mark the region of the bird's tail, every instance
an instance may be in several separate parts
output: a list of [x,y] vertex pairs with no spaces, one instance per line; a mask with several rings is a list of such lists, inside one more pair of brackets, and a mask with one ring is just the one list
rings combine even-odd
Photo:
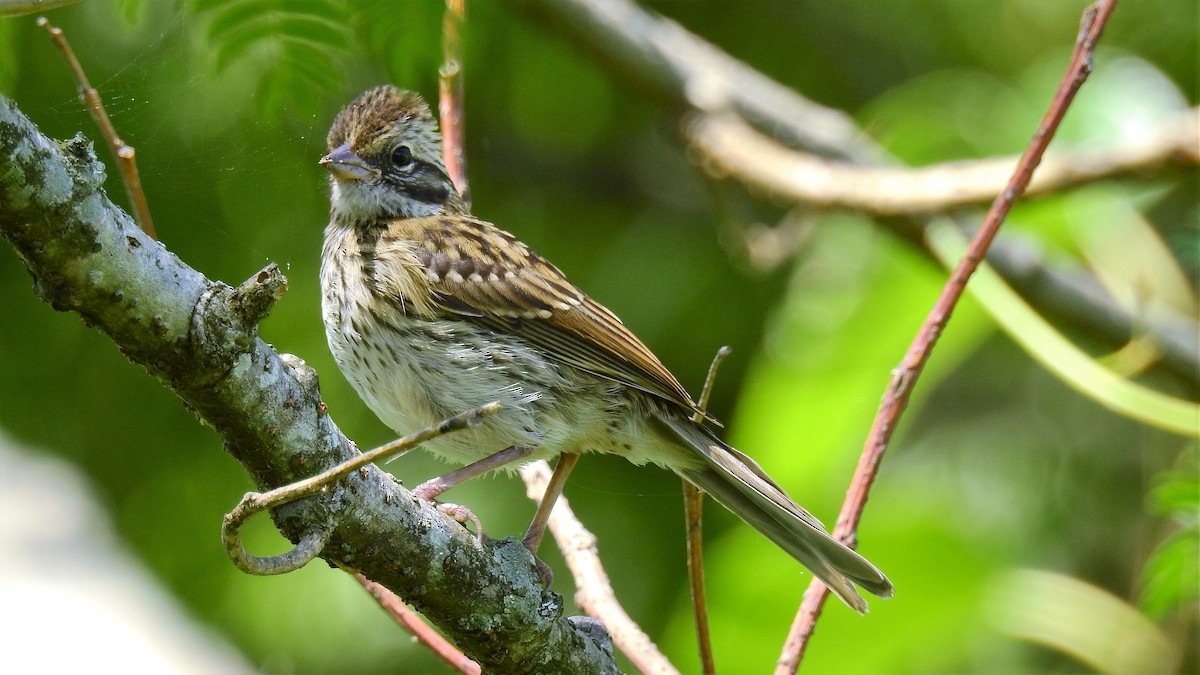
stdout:
[[867,612],[867,604],[855,589],[855,583],[878,597],[891,597],[894,587],[884,574],[870,562],[829,535],[818,520],[794,502],[752,459],[721,441],[705,428],[679,416],[664,416],[663,420],[674,434],[701,454],[705,461],[702,467],[690,469],[675,469],[678,473],[779,546],[819,578],[846,604],[860,613]]

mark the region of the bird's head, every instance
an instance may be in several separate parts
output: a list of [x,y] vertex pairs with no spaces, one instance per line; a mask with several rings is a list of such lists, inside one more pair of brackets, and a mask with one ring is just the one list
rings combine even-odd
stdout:
[[364,92],[338,114],[328,134],[328,152],[319,162],[330,172],[332,188],[331,198],[333,219],[349,224],[465,211],[462,200],[448,176],[441,154],[441,138],[436,121],[428,106],[418,94],[387,85],[383,85]]

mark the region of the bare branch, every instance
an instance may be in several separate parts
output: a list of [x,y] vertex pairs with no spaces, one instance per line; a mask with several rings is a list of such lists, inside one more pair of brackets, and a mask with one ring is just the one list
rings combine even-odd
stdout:
[[[1000,190],[1019,158],[1007,157],[952,162],[916,168],[866,166],[823,158],[786,147],[734,115],[705,113],[690,118],[683,126],[684,138],[701,153],[705,167],[772,195],[819,207],[851,209],[877,216],[920,215],[946,212],[963,206],[988,204]],[[1106,148],[1066,151],[1046,156],[1026,194],[1031,197],[1051,194],[1096,181],[1132,175],[1148,176],[1174,164],[1195,165],[1200,162],[1200,109],[1194,109],[1156,130],[1155,135]]]

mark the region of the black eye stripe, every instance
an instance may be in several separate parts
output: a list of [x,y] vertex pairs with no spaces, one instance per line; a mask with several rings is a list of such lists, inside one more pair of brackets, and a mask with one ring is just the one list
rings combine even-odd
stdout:
[[389,166],[385,170],[385,175],[393,179],[394,183],[401,184],[405,182],[416,180],[427,180],[436,179],[449,181],[448,177],[435,165],[429,162],[413,157],[410,163],[404,167]]
[[451,184],[449,178],[434,164],[414,158],[409,169],[402,171],[394,169],[386,172],[383,176],[387,182],[402,191],[408,196],[416,201],[433,204],[442,204],[449,196],[448,188]]

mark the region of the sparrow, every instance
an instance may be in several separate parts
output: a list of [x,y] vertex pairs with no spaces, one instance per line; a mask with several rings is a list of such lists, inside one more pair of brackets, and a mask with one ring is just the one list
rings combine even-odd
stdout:
[[614,313],[582,292],[556,267],[510,233],[471,214],[446,173],[437,121],[419,94],[383,84],[360,95],[337,115],[328,135],[328,152],[320,161],[331,176],[331,218],[325,231],[320,270],[323,320],[329,347],[342,372],[372,411],[399,435],[495,400],[501,410],[477,426],[428,441],[422,446],[447,462],[465,466],[419,486],[413,493],[430,501],[451,487],[481,473],[537,459],[559,458],[551,486],[539,507],[524,543],[535,553],[550,509],[579,453],[615,453],[638,465],[651,462],[676,472],[771,540],[817,576],[845,603],[862,614],[868,608],[855,585],[881,597],[890,597],[894,587],[880,569],[832,537],[749,457],[720,440],[682,384]]

